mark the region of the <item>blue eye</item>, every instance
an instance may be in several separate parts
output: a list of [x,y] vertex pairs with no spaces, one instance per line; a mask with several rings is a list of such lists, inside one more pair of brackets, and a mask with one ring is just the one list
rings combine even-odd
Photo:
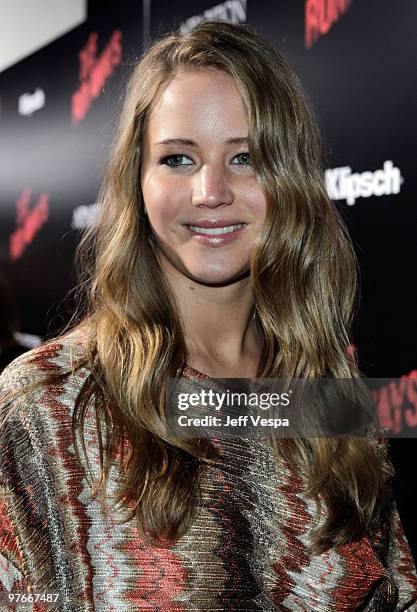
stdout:
[[[171,168],[175,168],[184,166],[188,166],[193,164],[192,160],[186,156],[182,154],[173,154],[175,155],[170,155],[165,157],[160,160],[160,163],[166,165]],[[181,161],[182,157],[188,159],[190,163],[176,163],[180,161]],[[174,163],[170,162],[174,161]]]
[[[194,162],[187,156],[183,154],[174,154],[161,158],[160,163],[161,165],[165,165],[171,168],[179,168],[187,166],[193,165]],[[248,152],[241,152],[232,159],[237,160],[241,160],[237,162],[233,162],[233,165],[247,166],[251,166],[249,154]],[[189,161],[185,163],[180,163],[185,159]]]
[[241,158],[246,158],[246,160],[244,160],[240,163],[236,165],[249,166],[251,165],[250,161],[250,157],[248,152],[243,152],[236,155],[234,159]]

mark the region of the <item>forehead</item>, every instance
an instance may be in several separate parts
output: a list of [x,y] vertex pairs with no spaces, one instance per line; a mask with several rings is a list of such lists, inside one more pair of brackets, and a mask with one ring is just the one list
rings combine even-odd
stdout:
[[151,112],[149,120],[149,133],[152,140],[170,137],[191,136],[191,132],[197,137],[208,137],[217,135],[238,136],[247,136],[248,127],[246,110],[243,101],[232,77],[228,74],[219,70],[205,69],[179,71],[169,84],[164,88]]

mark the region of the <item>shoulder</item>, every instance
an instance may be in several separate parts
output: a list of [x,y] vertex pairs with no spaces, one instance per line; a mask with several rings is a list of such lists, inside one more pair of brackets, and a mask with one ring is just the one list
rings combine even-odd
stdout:
[[[13,586],[14,576],[13,571],[32,572],[14,553],[17,549],[22,552],[24,559],[30,558],[41,568],[50,584],[54,579],[54,563],[58,557],[65,560],[67,553],[67,536],[72,541],[69,550],[80,546],[76,536],[88,520],[83,504],[77,497],[83,492],[84,464],[80,463],[74,451],[74,439],[72,425],[75,403],[88,373],[85,367],[77,368],[77,364],[84,355],[84,344],[77,336],[69,335],[49,342],[20,356],[9,365],[0,377],[0,549],[2,537],[6,531],[6,541],[13,549],[9,559],[15,564],[16,570],[11,569],[6,565],[8,583]],[[75,521],[80,521],[73,538],[67,525],[73,526]],[[35,580],[43,580],[36,567]],[[2,590],[2,572],[0,566],[0,594]],[[87,487],[84,498],[89,501]]]
[[50,404],[53,399],[59,400],[68,406],[74,402],[80,391],[88,373],[87,368],[82,365],[86,358],[85,345],[85,339],[81,332],[75,331],[60,338],[49,341],[42,345],[21,355],[8,365],[0,376],[0,429],[9,416],[23,415],[29,406]]

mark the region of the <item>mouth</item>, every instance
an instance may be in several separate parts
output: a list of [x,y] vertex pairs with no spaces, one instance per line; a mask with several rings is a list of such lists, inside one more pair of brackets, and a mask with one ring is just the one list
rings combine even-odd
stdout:
[[236,224],[228,226],[218,227],[212,227],[208,228],[195,225],[186,225],[190,230],[196,233],[211,236],[217,236],[221,235],[235,232],[240,229],[247,224],[241,223]]
[[248,223],[236,223],[231,225],[226,225],[219,227],[204,227],[197,225],[186,225],[184,226],[188,233],[197,241],[204,245],[218,247],[228,244],[238,239],[246,229]]

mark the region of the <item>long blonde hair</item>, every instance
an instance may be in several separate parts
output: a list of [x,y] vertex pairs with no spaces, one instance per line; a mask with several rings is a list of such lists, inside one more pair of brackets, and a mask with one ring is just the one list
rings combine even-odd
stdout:
[[[144,210],[140,182],[142,151],[149,115],[160,93],[180,70],[206,68],[221,70],[232,76],[246,106],[249,126],[249,152],[258,179],[267,198],[267,214],[260,241],[250,261],[256,315],[264,342],[257,378],[329,377],[346,378],[359,376],[353,358],[348,355],[349,330],[355,299],[357,276],[355,256],[343,222],[325,190],[321,167],[319,136],[314,115],[298,79],[281,54],[252,28],[220,22],[205,22],[184,36],[171,34],[152,45],[137,64],[128,87],[120,125],[100,195],[100,220],[81,242],[80,256],[93,253],[94,259],[89,286],[89,315],[82,325],[88,324],[87,363],[91,372],[77,400],[73,428],[77,452],[86,451],[83,428],[88,406],[93,402],[99,418],[100,475],[93,485],[95,496],[105,488],[113,458],[118,453],[122,478],[116,500],[126,508],[126,521],[135,517],[142,534],[157,545],[165,545],[184,535],[192,522],[199,495],[199,473],[210,456],[210,448],[194,441],[182,442],[167,436],[164,408],[168,379],[177,376],[187,359],[184,335],[172,295],[161,270],[150,238],[151,230]],[[330,439],[291,440],[274,447],[277,460],[293,460],[307,476],[307,494],[327,505],[327,520],[314,537],[313,552],[320,553],[328,547],[349,542],[376,526],[380,516],[385,486],[382,455],[366,438]]]

